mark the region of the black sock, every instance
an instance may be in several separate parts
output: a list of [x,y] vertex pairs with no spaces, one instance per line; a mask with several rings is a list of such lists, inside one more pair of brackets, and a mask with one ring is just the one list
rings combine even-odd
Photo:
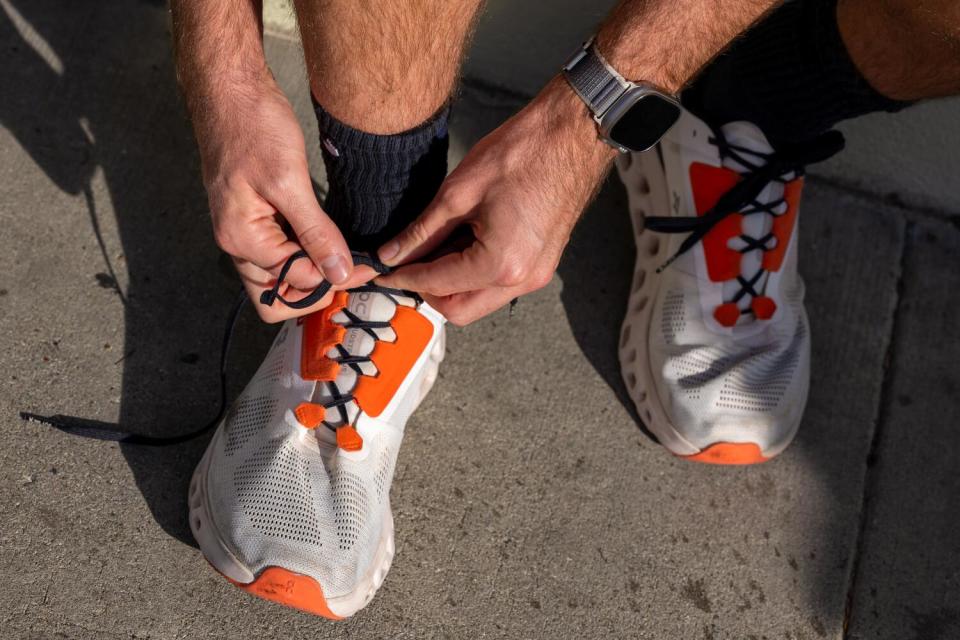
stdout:
[[323,208],[338,225],[352,250],[376,250],[379,245],[406,227],[432,201],[446,174],[448,145],[447,124],[450,108],[446,106],[420,126],[398,134],[384,135],[365,133],[340,122],[314,101],[329,189]]
[[732,44],[729,50],[710,64],[683,95],[682,101],[687,108],[714,127],[736,120],[750,121],[762,129],[772,144],[801,142],[827,131],[840,121],[875,111],[897,111],[911,104],[886,98],[872,88],[853,63],[842,40],[836,17],[836,0],[796,0],[784,4]]

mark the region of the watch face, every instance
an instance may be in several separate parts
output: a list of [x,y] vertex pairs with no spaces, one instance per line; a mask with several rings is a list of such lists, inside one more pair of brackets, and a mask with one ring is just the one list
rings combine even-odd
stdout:
[[647,94],[642,96],[634,103],[628,109],[612,127],[609,134],[610,139],[625,148],[636,151],[646,150],[655,144],[677,120],[680,115],[680,107],[675,103],[656,94]]

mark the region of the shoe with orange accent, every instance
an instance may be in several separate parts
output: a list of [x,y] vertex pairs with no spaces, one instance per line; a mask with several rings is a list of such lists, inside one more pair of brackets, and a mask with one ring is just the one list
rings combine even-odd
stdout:
[[622,375],[644,423],[673,454],[706,463],[743,464],[762,462],[782,452],[795,436],[806,402],[809,379],[809,327],[803,304],[804,288],[797,270],[797,226],[804,165],[825,159],[843,148],[843,137],[833,131],[807,144],[775,151],[758,128],[748,122],[734,122],[715,130],[686,111],[654,151],[621,156],[617,167],[627,190],[637,246],[637,263],[619,348]]
[[409,293],[368,284],[350,292],[338,292],[329,308],[283,325],[263,364],[218,428],[194,474],[189,491],[189,525],[206,559],[231,582],[258,596],[333,619],[348,617],[367,604],[382,583],[394,555],[394,536],[389,491],[406,421],[434,383],[444,352],[444,320],[436,311]]

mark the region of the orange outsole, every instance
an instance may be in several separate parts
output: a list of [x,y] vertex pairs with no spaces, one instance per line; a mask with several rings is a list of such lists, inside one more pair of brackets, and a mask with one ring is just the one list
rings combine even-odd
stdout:
[[252,583],[244,584],[224,576],[229,582],[253,595],[279,604],[333,620],[342,620],[343,618],[332,613],[327,604],[321,587],[318,582],[311,577],[289,571],[280,567],[272,566],[265,569]]
[[760,447],[754,443],[734,443],[720,442],[708,446],[696,454],[684,456],[677,456],[684,459],[709,464],[732,465],[746,465],[763,463],[770,459],[763,456]]

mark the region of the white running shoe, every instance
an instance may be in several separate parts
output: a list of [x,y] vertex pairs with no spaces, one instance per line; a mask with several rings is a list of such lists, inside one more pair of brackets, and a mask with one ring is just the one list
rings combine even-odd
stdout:
[[808,323],[803,304],[804,288],[797,270],[797,219],[804,164],[827,158],[842,147],[842,136],[832,131],[811,144],[775,152],[757,126],[735,121],[716,131],[686,111],[654,151],[621,156],[617,168],[627,189],[637,248],[637,263],[620,341],[619,354],[623,378],[645,424],[669,451],[685,458],[708,463],[743,464],[762,462],[782,452],[794,437],[800,423],[808,393],[810,340]]
[[189,523],[206,559],[231,582],[260,597],[333,619],[348,617],[368,603],[388,572],[394,552],[394,534],[389,491],[406,421],[433,385],[444,353],[444,321],[441,315],[411,294],[370,284],[349,292],[338,292],[328,309],[283,324],[266,359],[217,430],[193,476],[189,493]]

